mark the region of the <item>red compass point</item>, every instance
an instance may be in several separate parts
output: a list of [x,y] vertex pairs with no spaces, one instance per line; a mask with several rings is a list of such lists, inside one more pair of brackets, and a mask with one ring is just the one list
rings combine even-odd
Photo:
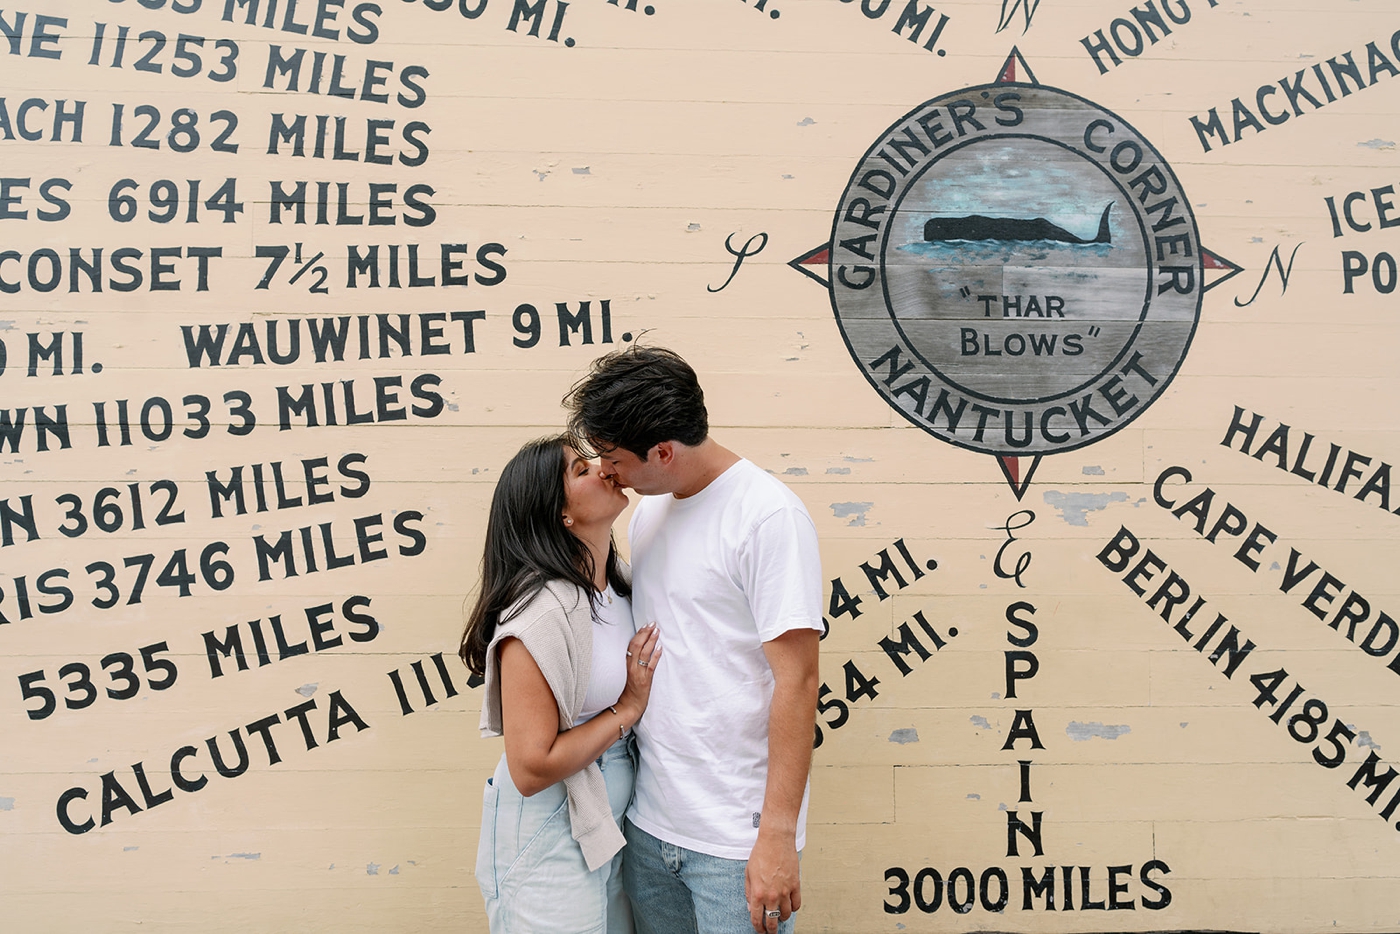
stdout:
[[[1018,502],[1022,499],[1030,483],[1032,478],[1042,459],[1042,455],[1037,455],[1032,458],[1002,455],[997,457],[998,463]],[[1023,461],[1029,461],[1029,465],[1025,467],[1023,472]]]
[[1017,48],[1013,47],[1002,68],[996,83],[1021,83],[1035,85],[1039,84],[1031,70]]
[[829,280],[825,273],[829,264],[830,254],[830,243],[824,243],[789,261],[788,265],[799,272],[818,282],[825,288],[829,288]]
[[[1201,246],[1200,251],[1205,282],[1203,282],[1203,291],[1207,292],[1237,275],[1243,271],[1242,267]],[[1224,271],[1224,275],[1219,275],[1220,271]]]

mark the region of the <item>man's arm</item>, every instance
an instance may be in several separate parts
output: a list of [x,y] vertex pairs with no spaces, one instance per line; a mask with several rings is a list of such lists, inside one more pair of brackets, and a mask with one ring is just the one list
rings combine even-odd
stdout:
[[799,865],[796,843],[797,824],[811,761],[818,686],[819,632],[809,629],[791,630],[762,645],[775,679],[769,721],[768,774],[758,837],[749,859],[746,872],[746,896],[754,930],[760,934],[776,930],[776,923],[769,926],[763,912],[776,907],[784,920],[801,905]]

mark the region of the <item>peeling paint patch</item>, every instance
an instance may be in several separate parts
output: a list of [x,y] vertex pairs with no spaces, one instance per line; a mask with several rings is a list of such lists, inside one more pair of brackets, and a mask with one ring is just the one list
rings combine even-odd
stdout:
[[295,689],[296,693],[297,693],[304,697],[309,697],[313,695],[318,687],[318,683],[307,683]]
[[806,126],[815,125],[816,121],[809,116],[804,118],[796,124],[799,126]]
[[893,731],[889,737],[889,742],[901,744],[916,743],[920,741],[916,728],[901,728]]
[[1000,692],[991,692],[991,699],[996,700],[1002,699]]
[[1356,145],[1360,148],[1367,148],[1377,150],[1391,150],[1395,148],[1395,141],[1387,141],[1375,138],[1364,142],[1360,142]]
[[1183,729],[1187,727],[1189,722],[1185,721],[1179,723],[1179,727]]
[[981,800],[981,795],[976,793],[968,793],[965,797],[970,800]]
[[998,808],[999,811],[1007,811],[1008,809],[1006,803],[999,803]]
[[825,473],[829,475],[849,475],[852,470],[848,467],[827,467]]
[[1105,475],[1104,469],[1100,466],[1084,466],[1082,469],[1082,474],[1088,476],[1101,476]]
[[701,224],[692,222],[688,224],[687,229],[688,232],[694,232],[702,230]]
[[1058,491],[1046,491],[1043,496],[1045,502],[1058,510],[1066,523],[1075,526],[1088,526],[1087,513],[1091,511],[1101,511],[1113,502],[1125,502],[1128,498],[1126,492],[1102,493],[1062,493]]
[[874,462],[874,458],[861,458],[849,456],[844,456],[842,460],[852,463],[865,463]]
[[[1368,731],[1358,731],[1356,742],[1358,747],[1368,747],[1378,751],[1381,750],[1379,744],[1375,743]],[[5,799],[0,799],[1,803]]]
[[388,874],[393,875],[399,875],[399,867],[396,863],[396,865],[390,869]]
[[366,869],[366,875],[378,875],[380,865],[375,863],[368,863]]
[[848,502],[846,503],[831,503],[830,507],[837,518],[851,518],[848,527],[860,527],[866,525],[866,513],[874,506],[873,502]]
[[801,467],[790,467],[783,471],[784,475],[799,476],[808,476],[808,469]]
[[1066,728],[1066,733],[1073,741],[1080,742],[1086,741],[1094,737],[1099,737],[1108,740],[1114,740],[1120,736],[1131,732],[1131,727],[1127,725],[1106,725],[1100,722],[1085,722],[1071,721]]
[[260,860],[261,856],[261,852],[242,852],[229,854],[227,858],[234,859],[256,860]]
[[139,850],[139,846],[123,846],[123,852],[127,852]]
[[0,797],[0,810],[13,810],[15,799],[12,797]]
[[581,167],[572,167],[572,173],[578,175],[591,175],[590,166],[585,166]]
[[991,726],[989,722],[985,717],[978,715],[972,715],[969,719],[971,723],[981,729],[991,730]]

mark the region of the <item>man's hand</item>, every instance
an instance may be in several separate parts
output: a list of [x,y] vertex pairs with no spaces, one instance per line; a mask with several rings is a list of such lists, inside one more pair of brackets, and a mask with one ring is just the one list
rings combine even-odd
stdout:
[[[761,831],[747,863],[745,883],[747,902],[755,934],[775,934],[780,923],[801,907],[799,861],[793,839],[789,836],[783,839],[781,834],[766,835]],[[778,917],[767,917],[766,912],[776,908],[780,913]]]

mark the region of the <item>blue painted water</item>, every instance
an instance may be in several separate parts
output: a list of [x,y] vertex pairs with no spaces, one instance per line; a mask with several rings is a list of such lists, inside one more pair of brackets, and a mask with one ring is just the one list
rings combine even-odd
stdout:
[[1009,241],[984,240],[980,241],[958,241],[910,242],[897,246],[897,250],[933,260],[937,266],[1042,263],[1049,266],[1071,265],[1064,260],[1077,261],[1088,257],[1107,258],[1116,248],[1111,244],[1070,244],[1053,240]]

